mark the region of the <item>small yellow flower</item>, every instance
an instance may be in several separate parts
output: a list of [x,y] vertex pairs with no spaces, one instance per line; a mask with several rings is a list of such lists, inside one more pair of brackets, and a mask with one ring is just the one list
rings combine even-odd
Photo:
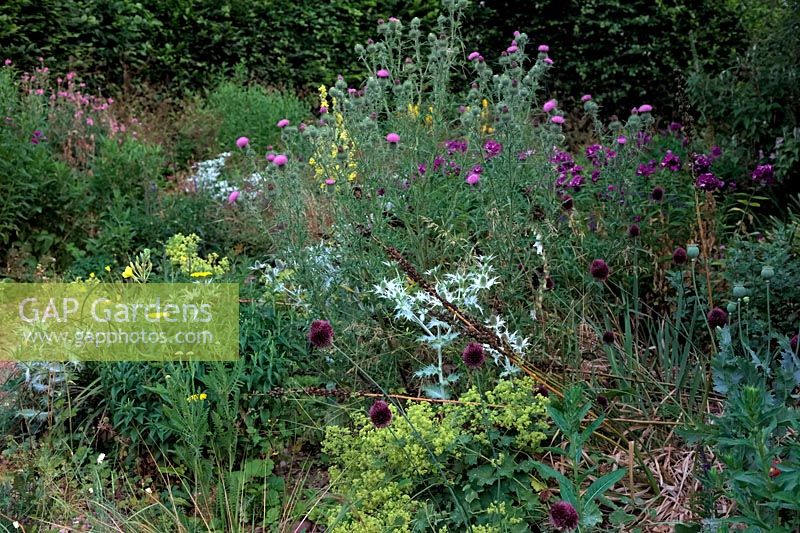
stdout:
[[105,271],[110,273],[111,271],[111,267],[110,265],[106,265],[104,269],[105,269]]
[[90,272],[89,278],[92,279],[94,279],[96,276],[94,272]]
[[133,269],[131,265],[128,265],[123,272],[122,275],[123,278],[128,279],[132,278],[134,275]]
[[212,272],[208,271],[203,271],[199,272],[193,272],[190,277],[196,278],[207,277],[212,275]]
[[199,399],[202,401],[207,399],[207,395],[206,393],[202,393],[199,395]]

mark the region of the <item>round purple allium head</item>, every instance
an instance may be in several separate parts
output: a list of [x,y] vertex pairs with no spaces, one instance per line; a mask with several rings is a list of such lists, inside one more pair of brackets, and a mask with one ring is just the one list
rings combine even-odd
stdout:
[[728,318],[727,312],[722,309],[718,307],[714,307],[707,315],[707,319],[710,327],[714,328],[717,327],[721,327],[727,324]]
[[652,111],[652,106],[648,104],[644,104],[639,107],[638,110],[639,113],[648,113]]
[[333,329],[329,321],[325,320],[314,320],[311,324],[308,333],[308,339],[312,346],[316,348],[324,348],[330,346],[334,337]]
[[479,183],[480,179],[480,175],[477,173],[471,173],[465,178],[465,182],[470,185],[473,186]]
[[665,192],[663,188],[659,186],[655,186],[657,187],[654,187],[651,193],[651,197],[654,201],[659,202],[663,200],[664,194]]
[[388,134],[387,134],[385,138],[388,143],[392,145],[396,145],[400,140],[400,135],[396,133],[392,132]]
[[565,122],[565,118],[559,115],[556,115],[550,118],[551,122],[558,125],[563,125]]
[[546,102],[543,106],[543,111],[547,113],[548,113],[553,110],[557,107],[557,102],[555,99],[551,99]]
[[233,190],[229,195],[227,199],[227,202],[231,205],[235,203],[240,195],[240,192],[237,190]]
[[277,127],[279,128],[283,128],[287,127],[290,123],[290,121],[289,120],[284,118],[284,119],[279,120],[277,123]]
[[236,142],[237,147],[241,149],[245,149],[249,144],[250,140],[246,137],[242,136],[237,139]]
[[678,247],[674,249],[672,261],[677,265],[681,265],[686,263],[688,257],[687,252],[684,248]]
[[581,97],[581,102],[583,102],[584,103],[592,100],[592,95],[590,94],[586,94]]
[[538,46],[538,51],[542,53],[546,53],[549,52],[549,46],[545,44],[542,44]]
[[607,264],[604,260],[600,259],[596,259],[592,261],[589,271],[592,277],[599,281],[603,282],[607,280],[610,274],[610,270]]
[[391,423],[393,416],[388,404],[382,400],[376,400],[369,410],[369,417],[374,426],[379,429],[388,427]]
[[605,344],[613,344],[615,340],[615,335],[613,331],[605,331],[602,335],[602,342]]
[[376,73],[377,78],[385,79],[390,77],[390,72],[386,69],[379,69]]
[[565,501],[559,501],[552,505],[549,512],[550,522],[553,527],[560,531],[568,531],[577,528],[579,521],[579,517],[577,512],[571,504]]
[[274,158],[272,162],[275,166],[281,167],[285,166],[288,162],[288,157],[284,154],[279,154],[274,157]]
[[485,361],[485,356],[483,347],[481,344],[474,342],[470,342],[464,349],[462,353],[462,360],[467,367],[471,369],[476,369],[481,367]]
[[640,236],[641,232],[640,228],[637,224],[634,224],[630,225],[627,231],[628,236],[632,238],[636,238]]

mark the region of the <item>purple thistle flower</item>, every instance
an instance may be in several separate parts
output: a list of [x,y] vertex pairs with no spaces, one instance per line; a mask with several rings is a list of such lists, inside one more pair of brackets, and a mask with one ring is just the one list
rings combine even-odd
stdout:
[[314,320],[311,324],[308,333],[308,339],[312,346],[316,348],[324,348],[330,346],[334,337],[333,329],[329,321],[325,320]]
[[681,161],[679,156],[675,154],[670,150],[668,150],[661,162],[661,168],[668,168],[671,172],[676,172],[681,170]]
[[714,328],[717,327],[721,327],[727,324],[728,318],[727,312],[722,309],[718,307],[714,307],[707,315],[707,319],[710,327]]
[[480,175],[476,173],[471,173],[465,178],[465,182],[471,186],[473,186],[480,182]]
[[501,153],[502,149],[502,144],[494,140],[490,140],[485,141],[484,148],[486,155],[487,159],[495,157]]
[[469,54],[467,59],[470,61],[473,61],[478,59],[481,55],[479,52],[475,51],[473,51],[473,52]]
[[376,400],[370,408],[369,411],[369,417],[374,426],[379,429],[388,427],[391,423],[393,416],[388,404],[382,400]]
[[579,521],[579,517],[577,512],[571,504],[565,501],[559,501],[552,505],[550,509],[549,516],[551,525],[556,529],[560,531],[568,531],[577,528]]
[[581,102],[583,102],[584,103],[589,101],[592,100],[592,95],[590,94],[586,94],[581,97]]
[[668,127],[669,131],[676,133],[683,129],[683,125],[681,123],[677,122],[671,122]]
[[274,157],[274,158],[272,162],[275,166],[281,167],[285,166],[288,162],[288,157],[284,154],[279,154]]
[[426,163],[420,163],[417,168],[419,175],[424,175],[427,169],[427,167]]
[[677,265],[681,265],[686,263],[688,257],[687,252],[684,248],[678,247],[674,249],[672,261]]
[[592,261],[589,271],[592,277],[598,281],[603,282],[607,280],[610,274],[610,270],[607,264],[604,260],[600,259],[596,259]]
[[250,142],[248,138],[243,136],[244,137],[240,137],[236,140],[236,144],[238,148],[242,149],[246,148],[249,144],[249,142]]
[[563,125],[565,122],[565,118],[559,115],[554,115],[556,116],[551,117],[550,121],[555,124],[559,125]]
[[696,187],[702,190],[709,191],[714,191],[718,189],[721,189],[725,186],[725,182],[721,180],[709,172],[699,175],[696,181]]
[[467,367],[471,369],[476,369],[481,367],[485,361],[485,356],[483,347],[481,344],[474,342],[470,342],[464,349],[462,353],[462,360]]
[[762,165],[758,165],[751,175],[753,181],[759,182],[759,185],[764,186],[771,185],[775,183],[774,174],[774,170],[773,165],[769,164]]
[[713,161],[710,157],[704,154],[695,154],[693,159],[692,168],[696,173],[701,174],[709,171]]
[[548,101],[543,105],[543,110],[546,114],[553,110],[557,107],[557,101],[554,99],[552,99]]
[[400,142],[400,137],[397,133],[391,132],[392,133],[388,133],[385,137],[385,140],[391,145],[395,145]]
[[385,79],[390,77],[390,72],[386,69],[379,69],[376,73],[377,78]]
[[652,106],[648,104],[644,104],[638,108],[638,112],[641,113],[649,113],[653,110]]
[[449,140],[445,142],[445,147],[448,151],[448,155],[452,155],[457,152],[466,153],[468,146],[467,141],[463,140],[459,140]]
[[538,51],[542,53],[546,53],[549,52],[549,46],[545,44],[542,44],[538,46]]

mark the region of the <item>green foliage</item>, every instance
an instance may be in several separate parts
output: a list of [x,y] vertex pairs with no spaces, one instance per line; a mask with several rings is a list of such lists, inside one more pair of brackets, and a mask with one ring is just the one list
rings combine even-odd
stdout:
[[800,527],[800,506],[796,497],[800,484],[800,445],[796,437],[800,422],[796,391],[800,383],[800,359],[784,337],[779,341],[776,349],[758,344],[753,345],[739,327],[737,332],[728,326],[718,330],[719,351],[712,361],[715,391],[723,395],[725,401],[722,414],[714,417],[708,424],[689,431],[687,436],[711,450],[715,464],[702,452],[697,474],[709,492],[703,500],[705,511],[713,516],[715,495],[724,494],[736,503],[736,513],[729,518],[717,520],[722,524],[744,524],[756,531],[790,532]]
[[289,119],[292,124],[298,124],[308,113],[307,106],[295,97],[287,93],[268,91],[257,85],[244,86],[239,82],[223,82],[211,91],[207,98],[206,107],[213,115],[222,117],[218,135],[219,147],[227,151],[235,148],[235,140],[242,136],[248,137],[253,147],[260,152],[270,145],[278,145],[280,141],[280,131],[275,124],[282,119]]
[[346,502],[328,508],[324,518],[332,531],[424,531],[437,530],[443,526],[486,531],[527,531],[529,524],[542,519],[536,496],[528,477],[531,461],[525,450],[535,453],[548,425],[544,417],[548,400],[534,393],[531,378],[501,381],[482,398],[478,387],[473,387],[455,404],[434,405],[427,403],[416,403],[403,409],[392,404],[393,421],[388,428],[375,429],[363,413],[352,414],[355,430],[339,426],[326,427],[323,449],[331,464],[329,470],[333,491],[342,495]]

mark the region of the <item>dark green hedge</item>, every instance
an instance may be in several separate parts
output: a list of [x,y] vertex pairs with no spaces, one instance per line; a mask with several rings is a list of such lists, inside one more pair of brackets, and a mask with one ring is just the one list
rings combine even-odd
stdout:
[[[332,81],[338,73],[353,77],[359,72],[352,47],[374,35],[376,19],[395,15],[407,21],[414,15],[431,22],[438,15],[438,0],[340,0],[312,2],[288,0],[5,0],[0,7],[0,49],[20,66],[30,66],[40,54],[59,70],[68,65],[97,73],[96,81],[116,87],[150,82],[175,92],[209,86],[220,75],[228,75],[236,64],[242,62],[252,77],[269,84],[305,88]],[[464,36],[469,47],[478,47],[487,58],[508,46],[513,30],[525,31],[535,42],[547,42],[559,67],[553,89],[563,98],[590,92],[602,97],[610,110],[617,111],[646,100],[666,112],[672,105],[680,73],[690,64],[690,35],[696,35],[699,55],[712,67],[725,61],[747,41],[736,14],[725,0],[488,0],[470,5]]]

